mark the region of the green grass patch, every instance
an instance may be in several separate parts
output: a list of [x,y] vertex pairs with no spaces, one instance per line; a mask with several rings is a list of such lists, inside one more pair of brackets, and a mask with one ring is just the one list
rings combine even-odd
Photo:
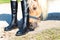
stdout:
[[[10,3],[10,0],[0,0],[0,4],[3,3]],[[17,0],[19,1],[21,0]]]
[[0,0],[0,3],[9,3],[11,1],[9,0]]

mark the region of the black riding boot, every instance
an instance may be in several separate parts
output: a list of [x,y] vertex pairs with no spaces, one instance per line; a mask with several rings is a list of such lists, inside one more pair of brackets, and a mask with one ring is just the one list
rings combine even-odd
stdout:
[[7,27],[5,27],[4,31],[9,31],[16,27],[17,27],[17,11],[18,5],[17,1],[15,1],[11,0],[11,5],[12,17],[10,25]]
[[26,34],[28,31],[27,32],[28,28],[29,20],[29,16],[28,12],[29,14],[28,10],[29,11],[26,4],[26,0],[22,0],[24,1],[21,1],[22,12],[23,16],[22,14],[23,18],[23,21],[22,26],[21,26],[16,34],[16,36],[20,36]]

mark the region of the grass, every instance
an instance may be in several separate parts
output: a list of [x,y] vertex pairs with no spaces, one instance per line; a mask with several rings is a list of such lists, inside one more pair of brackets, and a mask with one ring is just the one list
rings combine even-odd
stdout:
[[24,36],[16,37],[15,36],[14,40],[60,40],[60,29],[52,28],[53,29],[48,29],[43,31],[36,34],[28,34]]
[[11,1],[9,0],[0,0],[0,3],[9,3]]
[[[10,3],[10,0],[0,0],[0,4],[3,3]],[[21,0],[17,0],[19,1]]]

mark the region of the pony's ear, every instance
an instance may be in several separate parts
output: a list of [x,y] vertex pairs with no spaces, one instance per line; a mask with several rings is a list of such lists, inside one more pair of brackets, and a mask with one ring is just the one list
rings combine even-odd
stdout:
[[39,0],[33,0],[37,2]]

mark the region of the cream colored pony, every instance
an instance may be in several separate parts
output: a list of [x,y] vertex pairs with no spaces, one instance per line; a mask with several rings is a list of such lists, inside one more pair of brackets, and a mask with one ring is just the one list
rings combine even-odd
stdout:
[[39,27],[38,23],[39,24],[42,18],[44,19],[42,20],[45,20],[47,16],[47,2],[48,4],[47,0],[28,0],[28,3],[27,1],[29,8],[29,15],[35,18],[29,18],[30,26],[29,24],[30,28],[34,28],[33,29],[37,27],[38,25]]

